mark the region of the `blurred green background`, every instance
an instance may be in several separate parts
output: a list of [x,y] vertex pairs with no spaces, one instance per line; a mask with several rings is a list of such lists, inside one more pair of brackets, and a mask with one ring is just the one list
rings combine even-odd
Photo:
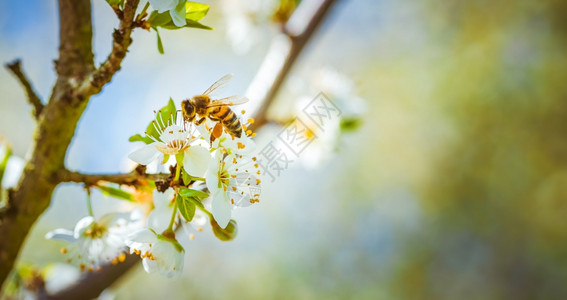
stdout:
[[[260,204],[234,214],[240,225],[238,238],[229,244],[216,240],[208,229],[188,244],[183,278],[172,280],[144,273],[140,265],[110,289],[117,299],[153,298],[240,299],[562,299],[567,295],[567,5],[565,1],[369,1],[340,1],[300,59],[277,99],[280,110],[296,100],[295,85],[323,66],[336,69],[352,79],[358,96],[367,101],[361,129],[342,136],[335,155],[315,169],[296,162],[275,181],[264,185]],[[166,55],[157,54],[154,33],[138,31],[122,70],[99,96],[93,98],[80,124],[66,161],[69,168],[93,173],[127,171],[126,155],[138,146],[127,142],[128,136],[141,130],[171,95],[176,102],[198,93],[223,74],[236,73],[230,92],[242,93],[259,67],[270,41],[270,31],[264,32],[246,54],[235,54],[225,37],[226,23],[219,1],[210,1],[211,13],[202,22],[215,28],[212,32],[193,30],[162,33]],[[57,14],[55,1],[35,1],[33,5],[6,1],[0,4],[0,57],[3,63],[22,56],[24,67],[43,97],[48,95],[55,75],[51,64],[57,53]],[[43,267],[53,261],[64,262],[59,243],[42,239],[46,232],[57,227],[72,227],[86,212],[81,186],[69,184],[57,188],[51,207],[37,223],[20,259]],[[0,134],[10,141],[16,154],[24,157],[30,146],[35,125],[21,89],[6,70],[0,70]],[[96,60],[103,61],[110,48],[110,34],[117,21],[104,1],[94,1]],[[121,205],[118,201],[95,195],[95,215]],[[266,128],[259,137],[269,140],[278,133],[277,128]]]

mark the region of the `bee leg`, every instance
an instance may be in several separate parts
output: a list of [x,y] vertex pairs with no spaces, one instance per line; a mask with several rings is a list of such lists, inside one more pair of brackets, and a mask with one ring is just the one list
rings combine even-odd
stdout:
[[197,126],[203,123],[206,119],[206,117],[201,118],[200,120],[196,120],[195,123]]

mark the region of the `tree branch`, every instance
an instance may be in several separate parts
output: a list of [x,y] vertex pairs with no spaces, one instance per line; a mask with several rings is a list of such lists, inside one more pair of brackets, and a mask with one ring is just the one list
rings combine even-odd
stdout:
[[136,26],[135,18],[136,10],[140,0],[127,0],[123,9],[119,15],[120,19],[119,29],[115,29],[113,36],[113,46],[111,52],[105,61],[91,75],[89,80],[84,83],[80,90],[81,93],[87,95],[93,95],[99,93],[104,85],[108,83],[116,72],[121,69],[121,63],[126,55],[128,49],[132,42],[131,35],[132,31]]
[[94,299],[98,297],[105,288],[110,286],[140,261],[139,256],[135,255],[127,254],[124,262],[115,265],[109,264],[106,265],[99,271],[84,273],[80,280],[74,285],[53,295],[49,295],[43,299],[56,300],[61,300],[68,299],[72,300],[77,299]]
[[6,68],[10,70],[15,76],[23,86],[27,95],[27,99],[29,103],[33,106],[33,114],[36,119],[40,119],[39,118],[44,107],[39,97],[32,87],[30,80],[26,77],[21,68],[21,62],[19,59],[12,62],[13,63],[6,64]]
[[328,14],[332,6],[337,0],[315,0],[311,1],[302,1],[284,26],[284,33],[273,40],[271,47],[253,81],[249,87],[246,94],[255,101],[261,101],[262,104],[256,112],[255,122],[249,126],[250,130],[255,131],[261,126],[268,122],[267,113],[270,106],[290,71],[296,60],[301,53],[305,46],[311,39],[319,26]]
[[140,180],[165,180],[172,175],[167,173],[157,174],[146,174],[135,171],[130,173],[122,174],[83,174],[78,172],[74,172],[67,170],[63,170],[59,172],[58,178],[62,182],[69,182],[84,183],[87,185],[96,185],[98,182],[103,181],[110,182],[122,185],[136,186],[140,184]]

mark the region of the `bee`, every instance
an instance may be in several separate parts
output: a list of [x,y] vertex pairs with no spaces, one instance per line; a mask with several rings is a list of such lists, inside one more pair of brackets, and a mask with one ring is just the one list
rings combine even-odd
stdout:
[[210,86],[204,93],[185,100],[181,102],[182,110],[182,115],[185,122],[194,122],[197,126],[205,121],[207,117],[211,120],[217,122],[211,134],[211,143],[222,135],[223,127],[232,137],[241,137],[242,133],[242,126],[238,117],[229,107],[233,105],[242,104],[248,101],[246,97],[238,95],[228,97],[220,99],[212,100],[210,94],[220,87],[225,85],[232,77],[232,73],[224,76]]

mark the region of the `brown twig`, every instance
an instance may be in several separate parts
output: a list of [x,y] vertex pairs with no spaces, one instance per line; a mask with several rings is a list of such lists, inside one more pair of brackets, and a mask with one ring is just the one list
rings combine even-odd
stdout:
[[136,12],[139,2],[139,0],[127,0],[123,9],[118,14],[120,21],[119,28],[114,30],[113,37],[113,46],[111,52],[106,59],[91,75],[89,80],[84,83],[79,90],[82,94],[89,95],[93,95],[99,93],[104,85],[108,83],[116,72],[121,69],[121,64],[132,42],[131,34],[134,28],[138,26],[135,20]]
[[124,174],[86,174],[65,170],[59,171],[59,180],[62,182],[70,182],[83,183],[88,186],[96,185],[100,182],[109,182],[118,184],[123,185],[127,185],[134,186],[139,185],[141,180],[166,180],[172,175],[167,173],[159,174],[142,174],[135,172],[128,173]]
[[34,90],[29,79],[26,77],[21,68],[21,61],[18,59],[10,63],[5,65],[16,77],[23,86],[27,95],[27,99],[29,103],[33,106],[33,113],[35,118],[39,119],[44,106],[41,101],[41,100],[37,94]]
[[[282,29],[284,33],[273,40],[270,51],[266,57],[248,90],[253,98],[257,98],[262,104],[255,113],[255,122],[249,126],[250,130],[255,131],[261,126],[268,122],[267,112],[295,62],[307,43],[310,41],[316,30],[324,20],[336,0],[321,0],[318,6],[308,5],[314,2],[308,1],[304,1],[299,5]],[[282,62],[280,64],[274,63],[274,61]]]

